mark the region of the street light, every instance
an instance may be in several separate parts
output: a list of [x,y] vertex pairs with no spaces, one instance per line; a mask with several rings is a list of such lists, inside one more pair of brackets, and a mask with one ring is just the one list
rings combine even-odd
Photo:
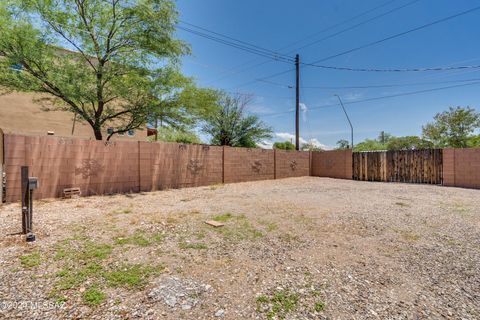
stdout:
[[353,151],[353,139],[354,131],[353,126],[348,115],[341,99],[339,95],[335,94],[334,97],[335,95],[338,99],[345,114],[350,126],[351,130],[351,148]]

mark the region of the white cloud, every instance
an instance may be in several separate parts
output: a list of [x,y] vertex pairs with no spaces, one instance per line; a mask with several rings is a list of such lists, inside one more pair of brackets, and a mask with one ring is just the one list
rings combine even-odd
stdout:
[[272,149],[273,147],[273,142],[271,141],[263,141],[259,143],[257,143],[257,145],[258,147],[264,149]]
[[301,113],[302,113],[302,118],[303,122],[306,122],[307,120],[307,116],[306,118],[308,109],[306,105],[307,104],[301,103],[299,105]]
[[[289,141],[293,143],[295,143],[295,135],[292,134],[287,132],[278,132],[274,134],[276,139],[273,140],[275,141],[262,141],[262,143],[257,145],[262,148],[271,149],[273,146],[273,142],[278,141],[282,142],[285,141]],[[318,139],[314,138],[307,140],[300,136],[299,140],[300,144],[304,144],[307,143],[311,144],[316,147],[319,147],[325,150],[328,150],[333,148],[327,146],[327,145],[321,143]]]
[[248,111],[261,115],[262,114],[268,114],[273,112],[275,111],[271,108],[263,105],[251,105],[248,107]]
[[362,93],[356,92],[353,92],[342,95],[341,98],[345,101],[353,101],[361,99],[364,95]]

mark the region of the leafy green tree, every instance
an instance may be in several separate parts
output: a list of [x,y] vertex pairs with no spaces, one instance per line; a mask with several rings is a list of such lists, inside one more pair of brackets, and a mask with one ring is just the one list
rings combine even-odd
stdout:
[[467,142],[467,146],[470,147],[480,147],[480,135],[476,135],[468,138]]
[[300,150],[305,151],[323,151],[323,149],[311,141],[309,141],[301,145]]
[[238,147],[256,147],[260,141],[272,138],[272,129],[263,123],[257,116],[247,114],[246,109],[252,98],[240,95],[234,96],[230,96],[224,93],[219,102],[220,106],[219,110],[207,118],[203,128],[203,132],[211,136],[211,143],[215,145],[222,145]]
[[169,127],[160,127],[158,130],[158,140],[165,142],[172,142],[188,144],[198,144],[202,143],[199,137],[195,133],[190,131],[177,129]]
[[[73,113],[91,126],[96,139],[102,140],[102,128],[114,127],[107,140],[115,133],[121,133],[143,126],[151,112],[151,99],[152,91],[158,83],[156,66],[175,65],[181,55],[189,52],[188,45],[174,38],[177,14],[173,0],[145,0],[139,1],[117,0],[8,0],[0,2],[0,56],[0,85],[3,89],[44,93],[51,97],[57,107]],[[63,46],[74,51],[61,49]]]
[[289,141],[284,141],[286,142],[276,142],[273,144],[273,148],[275,149],[284,150],[295,150],[295,145]]
[[347,140],[343,139],[339,140],[338,140],[336,144],[337,144],[337,148],[335,149],[342,150],[348,149],[350,148],[350,144]]
[[384,144],[375,139],[367,139],[362,142],[356,144],[354,148],[355,153],[356,152],[369,151],[374,151],[387,150],[387,146]]
[[468,142],[476,129],[480,128],[480,114],[475,109],[468,107],[455,107],[457,108],[450,107],[449,110],[436,114],[433,122],[429,123],[423,127],[423,138],[430,141],[437,147],[455,147],[460,148],[469,147]]
[[391,137],[386,144],[386,148],[389,150],[410,150],[427,149],[435,147],[431,142],[423,139],[417,136],[407,136],[403,137]]
[[154,124],[156,128],[166,126],[185,131],[197,125],[218,109],[219,92],[212,89],[197,88],[192,79],[183,76],[176,69],[166,68],[156,77],[157,81],[152,91],[151,106],[151,111],[149,115],[149,123]]
[[389,140],[393,138],[394,137],[390,134],[385,132],[386,131],[381,131],[377,139],[377,141],[383,145],[386,145],[389,141]]

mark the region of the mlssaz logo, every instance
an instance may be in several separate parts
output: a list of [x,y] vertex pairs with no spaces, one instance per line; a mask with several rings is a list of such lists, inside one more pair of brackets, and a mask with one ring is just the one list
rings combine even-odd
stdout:
[[261,162],[257,160],[255,161],[254,161],[251,167],[253,172],[258,173],[260,173],[262,166],[263,166]]
[[199,160],[195,159],[191,159],[189,162],[188,166],[187,164],[187,168],[193,175],[197,175],[200,172],[203,167],[203,166]]
[[82,161],[82,165],[80,167],[76,167],[75,170],[75,175],[79,175],[81,174],[84,179],[97,176],[98,172],[102,171],[105,168],[96,160],[90,159],[86,159]]
[[290,167],[292,171],[295,171],[297,167],[297,165],[298,165],[296,160],[294,160],[290,162]]

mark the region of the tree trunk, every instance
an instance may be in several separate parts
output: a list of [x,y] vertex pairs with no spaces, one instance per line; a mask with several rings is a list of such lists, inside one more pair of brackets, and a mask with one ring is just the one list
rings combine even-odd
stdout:
[[93,128],[94,133],[96,140],[101,140],[103,139],[101,129],[99,128]]

